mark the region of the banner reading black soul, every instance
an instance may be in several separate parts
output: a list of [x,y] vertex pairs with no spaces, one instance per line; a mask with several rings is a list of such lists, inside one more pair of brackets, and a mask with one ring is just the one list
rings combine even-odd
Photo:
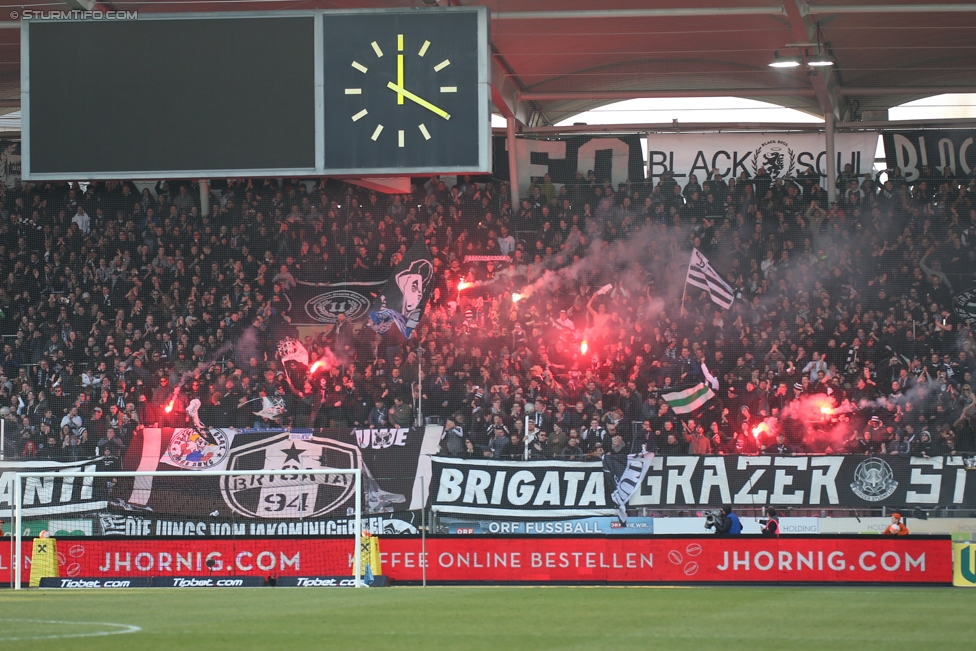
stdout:
[[976,130],[970,129],[954,130],[896,131],[888,131],[883,134],[886,162],[889,168],[898,167],[908,182],[913,182],[920,178],[923,166],[932,168],[936,176],[941,176],[945,167],[949,167],[953,174],[958,178],[967,178],[976,168],[976,147],[973,146]]
[[[962,457],[912,458],[890,458],[847,456],[801,457],[709,456],[676,456],[652,458],[639,488],[630,496],[628,507],[754,505],[867,508],[877,506],[949,507],[976,503],[976,473],[968,474]],[[595,462],[509,462],[434,458],[431,488],[432,509],[437,513],[489,515],[503,517],[581,517],[614,514],[613,485],[604,481],[603,464]]]

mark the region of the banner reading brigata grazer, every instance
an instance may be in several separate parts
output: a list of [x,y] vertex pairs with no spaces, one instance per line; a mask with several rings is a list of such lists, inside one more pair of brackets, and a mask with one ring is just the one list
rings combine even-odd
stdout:
[[[976,502],[976,476],[966,471],[963,457],[940,457],[928,458],[841,456],[782,457],[760,456],[686,456],[653,457],[645,476],[628,501],[628,507],[689,506],[714,508],[726,504],[740,506],[879,507],[903,508],[907,506],[948,507]],[[485,460],[459,460],[434,457],[430,496],[433,511],[444,514],[475,515],[515,518],[611,516],[616,506],[611,498],[612,483],[605,481],[600,462],[509,462]]]
[[[427,537],[425,556],[420,537],[398,537],[383,539],[381,550],[383,573],[395,581],[420,582],[425,562],[429,582],[472,582],[677,583],[697,582],[884,583],[951,583],[953,575],[950,537],[888,537],[870,535],[860,536],[709,537]],[[333,538],[293,539],[201,540],[120,540],[66,539],[63,544],[62,577],[233,576],[259,576],[274,573],[280,576],[335,575],[349,565],[353,543]],[[1,549],[0,567],[9,567],[8,549]],[[30,555],[30,543],[24,543],[24,555]]]

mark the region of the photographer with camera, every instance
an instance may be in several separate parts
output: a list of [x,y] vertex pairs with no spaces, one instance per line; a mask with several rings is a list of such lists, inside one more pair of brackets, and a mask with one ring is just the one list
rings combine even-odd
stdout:
[[742,525],[738,516],[733,513],[731,505],[726,505],[721,508],[724,515],[723,520],[716,529],[716,534],[738,535],[742,533]]
[[779,537],[780,533],[778,514],[774,508],[770,507],[766,509],[767,519],[760,519],[758,522],[761,527],[761,533],[765,536],[774,536]]
[[727,505],[720,510],[709,512],[706,516],[705,529],[714,529],[716,534],[721,534],[738,535],[742,533],[742,525],[738,516],[732,512],[731,506]]

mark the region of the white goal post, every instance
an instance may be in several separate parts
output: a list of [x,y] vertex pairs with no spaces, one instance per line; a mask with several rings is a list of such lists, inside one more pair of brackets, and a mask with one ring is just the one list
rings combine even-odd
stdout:
[[24,481],[50,479],[92,481],[98,478],[110,479],[133,478],[134,482],[141,478],[169,477],[188,479],[204,477],[281,477],[294,478],[291,487],[304,485],[302,479],[307,477],[307,483],[316,484],[315,476],[353,476],[355,506],[353,536],[354,541],[353,570],[355,587],[363,587],[362,574],[362,553],[360,541],[363,526],[362,515],[362,469],[317,468],[313,469],[256,470],[142,471],[44,472],[15,472],[13,479],[13,527],[11,560],[14,566],[13,589],[20,589],[24,564],[22,556],[23,543]]

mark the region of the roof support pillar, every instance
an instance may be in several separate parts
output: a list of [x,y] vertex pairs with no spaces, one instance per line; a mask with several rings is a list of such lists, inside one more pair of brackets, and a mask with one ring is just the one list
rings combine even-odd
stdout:
[[514,117],[507,118],[507,144],[509,167],[510,193],[513,212],[517,210],[520,205],[520,200],[517,163],[516,123]]
[[836,163],[835,140],[835,118],[831,111],[825,117],[825,131],[826,169],[827,183],[826,187],[828,199],[828,205],[823,209],[829,209],[830,205],[836,202],[837,198],[836,189]]

